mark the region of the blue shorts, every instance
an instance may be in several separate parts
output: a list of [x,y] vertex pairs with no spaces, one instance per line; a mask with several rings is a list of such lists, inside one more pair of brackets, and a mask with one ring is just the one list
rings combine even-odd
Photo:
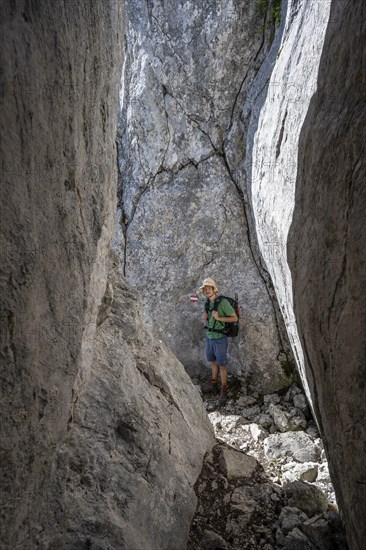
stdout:
[[206,358],[209,363],[215,361],[220,366],[226,366],[228,362],[227,355],[228,339],[225,335],[217,339],[211,339],[206,336]]

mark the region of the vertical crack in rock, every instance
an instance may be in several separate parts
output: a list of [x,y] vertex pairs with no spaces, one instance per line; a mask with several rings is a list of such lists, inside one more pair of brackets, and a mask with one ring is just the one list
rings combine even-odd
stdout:
[[282,121],[280,132],[276,147],[276,158],[277,160],[280,154],[281,148],[284,132],[286,119],[287,117],[288,112],[286,109],[284,117]]
[[152,19],[155,21],[158,28],[161,32],[166,38],[171,49],[176,57],[178,57],[184,68],[184,60],[178,53],[175,49],[173,45],[173,41],[171,37],[164,31],[162,27],[159,23],[158,19],[154,16],[152,14]]
[[285,351],[287,347],[285,344],[281,331],[282,320],[277,319],[279,314],[277,300],[273,287],[269,273],[262,264],[260,256],[257,251],[257,245],[252,242],[256,238],[250,233],[249,215],[248,210],[249,204],[245,197],[243,190],[237,183],[231,172],[226,156],[224,151],[222,157],[227,171],[236,189],[242,203],[248,241],[251,254],[253,261],[257,268],[258,273],[261,278],[262,279],[273,309],[273,313],[276,320],[277,332],[277,336],[279,341],[280,347],[279,353],[284,352],[288,355]]
[[164,169],[164,165],[166,156],[169,149],[169,146],[171,141],[171,137],[169,123],[169,116],[166,107],[166,97],[169,93],[166,88],[167,87],[163,86],[163,98],[165,109],[165,113],[167,132],[168,138],[166,147],[164,151],[162,159],[158,173]]
[[[229,135],[233,125],[234,121],[234,116],[239,99],[241,97],[243,89],[249,73],[249,71],[255,68],[255,63],[258,57],[263,50],[265,45],[266,37],[265,28],[266,30],[267,16],[267,11],[264,15],[263,29],[262,34],[262,41],[254,58],[253,62],[247,65],[247,69],[243,78],[240,85],[234,100],[231,112],[229,125],[225,131],[226,135]],[[260,67],[259,65],[259,69],[255,69],[255,73],[259,71]],[[269,4],[268,9],[271,8]]]
[[228,126],[225,131],[227,134],[231,132],[230,131],[233,125],[234,120],[234,116],[239,98],[241,95],[243,88],[248,76],[249,72],[252,68],[249,64],[249,66],[241,83],[237,93],[234,101],[233,104],[230,117],[230,122]]
[[[126,219],[125,224],[124,235],[125,239],[124,246],[124,254],[123,271],[124,277],[126,274],[126,259],[128,247],[128,230],[130,225],[133,221],[135,214],[142,199],[144,194],[148,191],[157,174],[152,178],[152,179],[148,181],[147,185],[139,191],[138,195],[135,198],[135,200],[129,219]],[[123,210],[124,215],[126,215]]]

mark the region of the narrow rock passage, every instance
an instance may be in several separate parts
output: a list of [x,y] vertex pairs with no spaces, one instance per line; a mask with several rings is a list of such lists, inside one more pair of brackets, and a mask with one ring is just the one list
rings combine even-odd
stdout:
[[293,384],[283,396],[276,393],[262,396],[255,393],[249,394],[236,378],[232,377],[229,383],[229,398],[225,407],[218,407],[216,394],[203,395],[204,403],[215,432],[217,444],[206,457],[201,475],[195,486],[198,502],[196,513],[191,526],[189,549],[269,549],[278,548],[293,549],[344,550],[348,548],[339,514],[322,443],[305,396],[299,385]]

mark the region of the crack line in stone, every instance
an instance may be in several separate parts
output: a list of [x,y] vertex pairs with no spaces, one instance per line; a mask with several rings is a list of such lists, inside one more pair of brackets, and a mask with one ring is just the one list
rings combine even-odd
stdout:
[[224,151],[222,157],[229,176],[236,188],[243,206],[244,217],[246,222],[247,231],[246,229],[248,243],[252,258],[265,287],[272,306],[277,330],[277,336],[281,348],[287,356],[288,354],[286,351],[282,337],[280,327],[280,322],[278,318],[278,314],[275,303],[275,297],[273,297],[270,291],[269,285],[272,285],[269,273],[262,264],[260,257],[254,250],[250,230],[249,217],[247,211],[248,202],[245,199],[244,193],[237,183],[232,174],[232,173]]

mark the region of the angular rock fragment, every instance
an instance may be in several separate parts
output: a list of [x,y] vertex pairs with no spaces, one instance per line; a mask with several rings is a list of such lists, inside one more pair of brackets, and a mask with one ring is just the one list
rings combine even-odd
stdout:
[[296,481],[284,485],[283,487],[287,500],[289,506],[298,508],[311,517],[315,515],[326,511],[328,506],[327,498],[322,491],[313,485],[300,481]]
[[274,423],[277,429],[281,432],[296,431],[305,429],[307,425],[306,421],[301,416],[295,414],[292,414],[288,412],[283,410],[278,406],[271,404],[269,408],[269,413],[272,415]]
[[235,450],[227,448],[223,448],[219,460],[219,466],[221,471],[229,481],[231,481],[242,478],[249,478],[259,471],[263,471],[263,469],[255,458]]
[[298,527],[307,520],[308,520],[308,516],[298,508],[289,506],[285,506],[282,510],[280,515],[279,520],[281,527],[282,532],[287,535],[291,531],[296,527]]
[[282,467],[283,473],[283,479],[288,482],[299,480],[309,482],[313,482],[317,479],[318,473],[318,464],[314,462],[307,462],[305,463],[288,463]]
[[315,546],[311,543],[302,531],[297,527],[289,533],[285,540],[284,550],[317,550]]
[[268,459],[286,457],[291,456],[296,462],[316,462],[320,459],[321,453],[321,448],[313,442],[309,436],[303,432],[288,432],[284,433],[271,435],[264,441],[264,450],[265,454]]

